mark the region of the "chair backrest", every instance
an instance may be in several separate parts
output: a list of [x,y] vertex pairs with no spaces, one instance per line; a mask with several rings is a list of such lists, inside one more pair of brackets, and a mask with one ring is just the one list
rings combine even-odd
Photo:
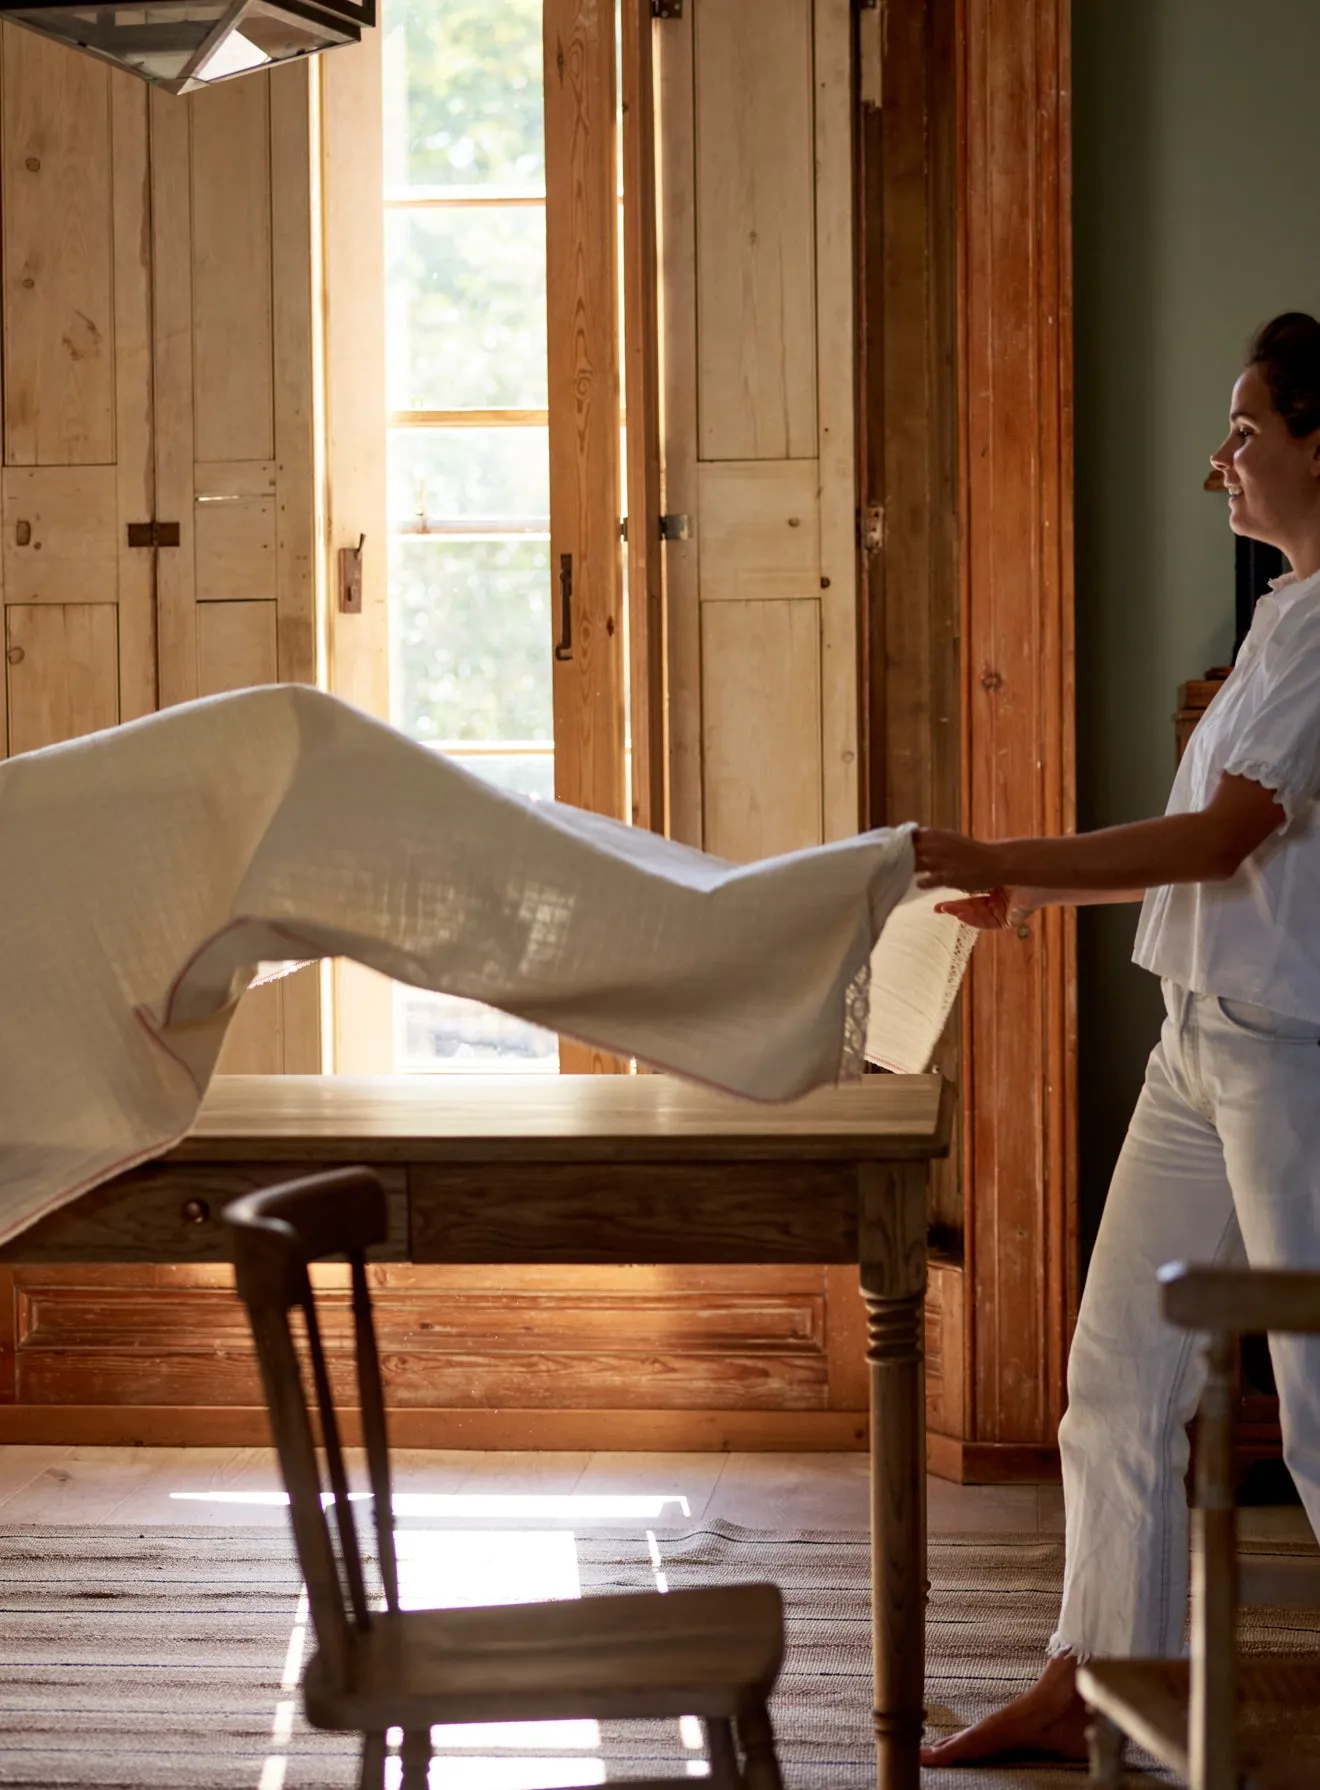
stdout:
[[[365,1268],[365,1250],[385,1240],[388,1215],[383,1187],[370,1170],[348,1167],[276,1185],[230,1204],[222,1215],[230,1229],[238,1295],[247,1309],[281,1468],[289,1498],[294,1541],[308,1590],[310,1612],[323,1662],[336,1683],[344,1680],[352,1629],[367,1629],[372,1620],[344,1461],[340,1425],[308,1268],[311,1262],[344,1255],[349,1260],[357,1394],[372,1495],[380,1572],[388,1610],[398,1610],[398,1587],[383,1389]],[[327,1518],[317,1451],[313,1408],[319,1421],[334,1519],[333,1532]],[[298,1351],[291,1314],[301,1312],[313,1399]]]
[[1164,1314],[1170,1323],[1207,1334],[1207,1378],[1198,1409],[1198,1429],[1192,1519],[1192,1608],[1189,1724],[1189,1775],[1193,1790],[1225,1790],[1238,1784],[1236,1736],[1236,1623],[1239,1587],[1232,1447],[1238,1337],[1273,1332],[1320,1333],[1320,1275],[1317,1271],[1212,1267],[1171,1263],[1160,1269]]

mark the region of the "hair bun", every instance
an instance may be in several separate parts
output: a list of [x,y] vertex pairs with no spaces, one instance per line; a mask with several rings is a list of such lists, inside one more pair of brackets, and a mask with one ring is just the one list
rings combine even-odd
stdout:
[[1308,313],[1288,312],[1275,317],[1257,332],[1249,347],[1246,365],[1260,368],[1273,406],[1295,437],[1304,438],[1320,427],[1320,321]]

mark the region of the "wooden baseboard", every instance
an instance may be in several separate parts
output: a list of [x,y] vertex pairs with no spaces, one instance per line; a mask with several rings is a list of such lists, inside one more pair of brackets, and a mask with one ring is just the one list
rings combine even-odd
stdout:
[[[432,1408],[393,1411],[390,1415],[390,1438],[397,1447],[486,1450],[589,1450],[635,1452],[863,1452],[869,1443],[865,1412],[768,1412],[605,1410],[461,1410]],[[0,1404],[0,1443],[99,1446],[270,1446],[270,1436],[264,1408]],[[964,1484],[1051,1483],[1059,1481],[1058,1449],[1012,1444],[980,1444],[929,1431],[927,1438],[927,1469],[937,1477]],[[343,1413],[348,1441],[358,1441],[355,1412]]]
[[927,1433],[927,1469],[935,1476],[960,1484],[1058,1483],[1060,1476],[1058,1448],[1026,1444],[1000,1444],[978,1443],[936,1433]]
[[[392,1410],[389,1417],[391,1441],[397,1447],[487,1450],[589,1450],[639,1452],[833,1452],[865,1450],[868,1426],[865,1412],[750,1412],[697,1410],[463,1410],[433,1409]],[[0,1405],[0,1444],[77,1444],[89,1446],[270,1446],[270,1435],[263,1407],[94,1406],[70,1405]],[[357,1440],[354,1412],[345,1412],[345,1428],[351,1441]]]

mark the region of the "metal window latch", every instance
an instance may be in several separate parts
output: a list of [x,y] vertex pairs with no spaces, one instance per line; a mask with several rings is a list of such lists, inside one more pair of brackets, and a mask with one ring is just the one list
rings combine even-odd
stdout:
[[176,522],[164,522],[152,521],[143,523],[131,523],[127,525],[127,545],[132,548],[152,548],[179,547],[181,543],[180,525]]
[[363,551],[365,543],[365,535],[360,535],[358,543],[354,546],[340,548],[338,556],[339,572],[339,612],[347,614],[361,614],[363,605]]
[[659,521],[660,539],[668,541],[685,541],[691,538],[690,517],[685,513],[661,514]]
[[565,553],[560,555],[561,621],[561,637],[554,650],[554,657],[557,662],[568,662],[572,660],[572,615],[573,569],[572,554]]

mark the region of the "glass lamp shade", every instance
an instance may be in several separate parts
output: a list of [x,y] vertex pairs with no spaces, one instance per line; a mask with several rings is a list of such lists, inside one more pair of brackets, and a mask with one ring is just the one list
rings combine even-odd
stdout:
[[191,0],[158,0],[88,4],[83,0],[59,0],[44,5],[5,4],[0,0],[0,17],[140,75],[154,85],[177,94],[199,90],[222,80],[360,40],[362,28],[375,25],[375,0]]

